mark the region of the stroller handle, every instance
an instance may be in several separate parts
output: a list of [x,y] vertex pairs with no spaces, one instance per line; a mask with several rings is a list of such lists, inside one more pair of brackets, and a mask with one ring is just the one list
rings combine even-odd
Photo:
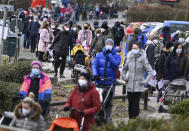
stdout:
[[[106,81],[111,81],[112,85],[114,82],[112,79],[108,78],[101,78],[100,76],[99,80]],[[97,80],[96,78],[95,80]]]

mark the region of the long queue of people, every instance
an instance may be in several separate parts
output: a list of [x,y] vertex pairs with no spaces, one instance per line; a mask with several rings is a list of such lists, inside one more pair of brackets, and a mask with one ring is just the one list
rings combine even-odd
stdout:
[[[62,28],[58,28],[55,22],[50,24],[46,20],[42,22],[43,23],[39,32],[38,57],[39,61],[44,61],[44,57],[48,52],[54,59],[54,66],[55,78],[59,72],[60,78],[64,78],[64,72],[67,59],[70,50],[79,45],[83,47],[89,56],[93,54],[94,59],[89,69],[81,72],[76,85],[74,89],[71,93],[63,109],[67,111],[73,108],[80,111],[73,111],[71,117],[77,121],[80,126],[84,115],[85,119],[83,130],[89,130],[89,125],[95,125],[95,118],[94,116],[100,112],[102,107],[105,109],[106,123],[110,123],[117,76],[117,71],[120,65],[122,57],[118,52],[119,48],[115,48],[121,46],[124,35],[124,29],[120,22],[116,22],[114,27],[110,28],[105,20],[100,27],[99,22],[94,22],[94,30],[89,23],[85,23],[83,27],[73,24],[72,22],[64,24]],[[166,80],[171,81],[178,78],[182,78],[186,79],[188,75],[188,47],[189,43],[188,39],[180,38],[178,31],[172,40],[169,34],[163,34],[163,37],[156,32],[150,35],[146,43],[143,42],[141,29],[139,25],[135,25],[132,34],[127,38],[126,47],[125,60],[122,72],[122,78],[126,83],[129,106],[129,118],[132,119],[136,118],[140,112],[139,103],[145,88],[150,88],[151,86],[150,81],[156,79],[158,82]],[[36,126],[42,126],[40,114],[46,117],[50,111],[48,106],[51,100],[52,90],[52,85],[50,79],[42,70],[42,66],[40,62],[34,61],[31,65],[31,73],[25,77],[22,87],[19,94],[24,100],[15,110],[15,118],[11,125],[12,126],[23,128],[31,130],[31,123],[34,122]],[[100,87],[106,90],[102,97],[109,95],[106,105],[105,106],[101,103],[100,96],[95,87]],[[158,88],[158,94],[157,103],[162,96],[162,92],[163,88]],[[108,94],[108,90],[111,84],[113,87]],[[23,120],[25,124],[24,125],[18,120]],[[34,100],[28,97],[34,96]],[[13,98],[16,100],[17,96]],[[41,105],[36,104],[35,101]]]

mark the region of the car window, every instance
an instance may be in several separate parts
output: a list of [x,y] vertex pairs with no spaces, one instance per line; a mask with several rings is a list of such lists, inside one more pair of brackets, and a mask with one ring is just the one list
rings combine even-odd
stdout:
[[172,33],[177,31],[178,30],[183,31],[184,32],[189,30],[189,25],[183,24],[170,24],[170,32]]

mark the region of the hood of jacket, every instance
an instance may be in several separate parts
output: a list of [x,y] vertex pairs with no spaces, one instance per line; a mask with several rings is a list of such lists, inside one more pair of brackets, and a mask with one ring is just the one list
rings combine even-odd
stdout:
[[[42,112],[41,106],[37,103],[35,103],[35,106],[32,112],[31,112],[26,116],[30,119],[35,121],[39,119]],[[14,111],[14,114],[17,119],[22,118],[24,118],[25,116],[23,115],[22,110],[22,103],[21,103],[17,105]]]

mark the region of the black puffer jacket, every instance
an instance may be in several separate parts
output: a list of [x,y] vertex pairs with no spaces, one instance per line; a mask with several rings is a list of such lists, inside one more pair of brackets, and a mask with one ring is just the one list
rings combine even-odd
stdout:
[[52,44],[49,49],[53,49],[55,52],[55,54],[62,55],[67,55],[69,51],[69,47],[72,48],[72,36],[70,32],[68,31],[60,31],[55,38]]
[[167,57],[169,54],[169,52],[167,52],[164,50],[162,50],[161,54],[158,59],[157,68],[157,76],[158,80],[163,79],[161,78],[165,79],[165,72],[164,74],[165,70],[164,68],[165,66],[164,65]]

